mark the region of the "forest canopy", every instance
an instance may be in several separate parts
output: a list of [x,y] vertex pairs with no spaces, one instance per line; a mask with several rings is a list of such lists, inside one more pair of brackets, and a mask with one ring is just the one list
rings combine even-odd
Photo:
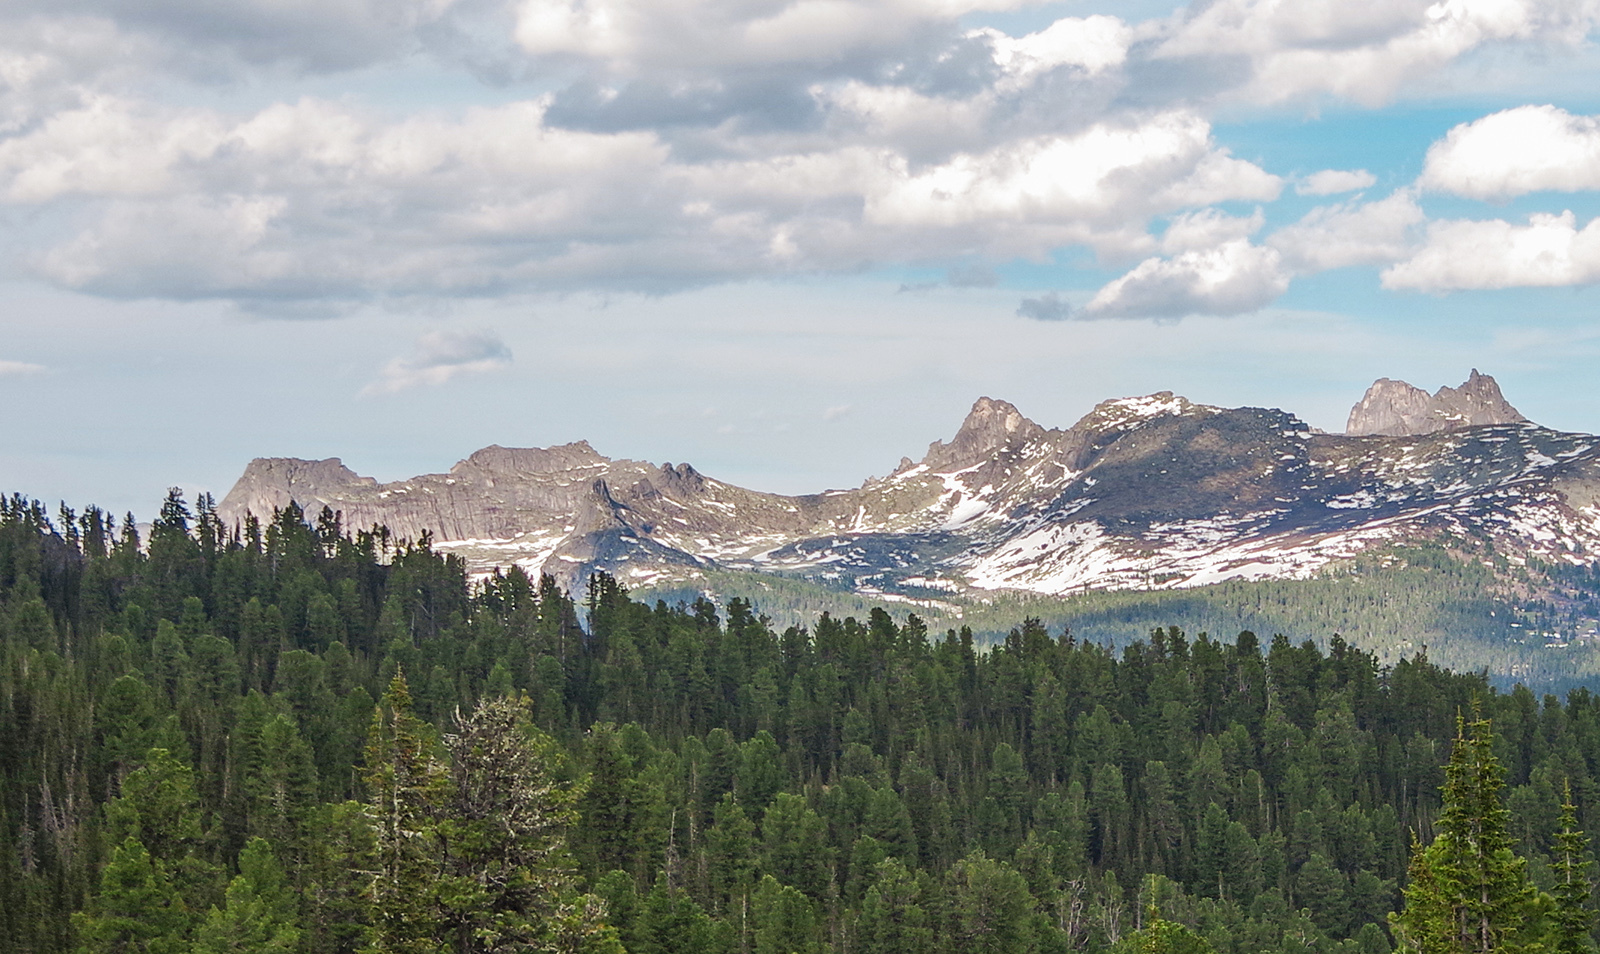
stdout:
[[[0,934],[24,951],[624,951],[640,954],[837,952],[1304,951],[1385,954],[1420,851],[1462,824],[1443,796],[1460,738],[1477,739],[1475,771],[1498,772],[1501,836],[1539,920],[1565,897],[1564,950],[1589,945],[1587,843],[1600,803],[1600,700],[1585,689],[1542,698],[1438,667],[1421,654],[1386,665],[1330,633],[1322,645],[1240,632],[1225,640],[1164,626],[1118,651],[1024,619],[996,646],[879,611],[777,631],[745,600],[640,603],[612,578],[596,574],[576,596],[515,569],[473,583],[457,558],[290,506],[265,524],[223,527],[208,496],[190,505],[174,491],[144,540],[133,521],[11,498],[0,502]],[[1461,712],[1495,728],[1462,736]]]

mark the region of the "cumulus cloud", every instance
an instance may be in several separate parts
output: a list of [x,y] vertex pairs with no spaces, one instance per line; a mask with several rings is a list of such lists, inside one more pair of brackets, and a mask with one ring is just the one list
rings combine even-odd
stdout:
[[25,23],[47,18],[114,25],[130,44],[139,45],[142,58],[176,71],[215,78],[250,66],[282,64],[314,72],[348,70],[412,53],[458,8],[471,5],[459,0],[232,0],[223,4],[202,0],[142,0],[137,4],[114,0],[10,0],[7,14]]
[[[894,263],[935,270],[957,263],[1047,259],[1063,248],[1086,247],[1107,264],[1146,260],[1124,291],[1172,280],[1208,252],[1259,277],[1270,270],[1241,263],[1276,248],[1286,269],[1313,268],[1338,256],[1307,251],[1311,227],[1359,232],[1353,206],[1264,245],[1250,245],[1261,216],[1226,215],[1212,206],[1277,200],[1285,181],[1215,141],[1208,115],[1218,102],[1333,95],[1371,102],[1485,44],[1573,42],[1591,27],[1592,11],[1553,0],[1217,0],[1139,23],[1104,15],[1060,18],[1024,36],[970,24],[974,15],[1023,7],[1034,0],[247,0],[221,5],[197,0],[20,0],[0,12],[0,211],[9,206],[34,273],[66,287],[109,296],[230,299],[264,307],[414,295],[493,295],[512,290],[630,289],[657,292],[761,276],[849,272]],[[281,94],[306,74],[382,68],[445,79],[444,106]],[[1370,187],[1367,171],[1323,170],[1295,184],[1306,195]],[[501,91],[471,107],[473,75],[532,84],[543,93],[517,101]],[[991,276],[955,266],[949,284],[989,283]]]
[[1121,65],[1126,61],[1130,44],[1134,38],[1134,30],[1116,16],[1096,15],[1085,18],[1066,17],[1058,20],[1043,30],[1015,38],[992,28],[975,31],[969,35],[981,37],[991,45],[995,62],[1014,85],[1026,82],[1041,73],[1063,66],[1072,66],[1092,75]]
[[1230,200],[1271,200],[1279,194],[1282,180],[1251,163],[1233,158],[1210,142],[1210,124],[1190,112],[1159,113],[1138,123],[1104,122],[1071,136],[1035,137],[977,154],[961,155],[946,163],[884,179],[885,188],[867,193],[864,217],[869,225],[934,234],[953,229],[987,235],[995,253],[1014,255],[1036,254],[1045,247],[1083,243],[1114,253],[1141,250],[1150,244],[1142,226],[1148,216]]
[[1511,108],[1452,128],[1444,138],[1430,147],[1419,184],[1425,188],[1480,199],[1502,199],[1539,191],[1580,191],[1600,188],[1600,120],[1591,116],[1575,116],[1552,105]]
[[516,7],[515,39],[524,51],[535,56],[563,56],[595,62],[616,73],[632,73],[653,68],[704,68],[801,62],[835,63],[862,49],[882,49],[934,25],[952,25],[964,14],[1025,6],[1025,0],[685,0],[523,0]]
[[1384,199],[1365,203],[1355,202],[1315,208],[1296,224],[1277,230],[1265,242],[1281,254],[1285,266],[1293,272],[1303,274],[1356,265],[1379,265],[1392,263],[1407,255],[1415,244],[1417,230],[1426,217],[1410,190],[1401,190]]
[[1230,216],[1213,207],[1175,216],[1160,242],[1163,257],[1150,257],[1100,290],[1083,309],[1073,311],[1054,300],[1037,299],[1024,302],[1018,313],[1039,318],[1169,318],[1192,314],[1232,315],[1261,308],[1285,292],[1294,276],[1354,265],[1388,265],[1412,253],[1425,216],[1411,190],[1402,190],[1382,200],[1318,207],[1293,225],[1274,231],[1259,245],[1249,239],[1265,224],[1261,210],[1248,217]]
[[1581,231],[1572,211],[1559,214],[1532,214],[1527,225],[1517,225],[1501,220],[1457,220],[1433,222],[1428,228],[1425,244],[1410,257],[1381,272],[1383,287],[1438,292],[1534,286],[1561,286],[1587,284],[1600,280],[1600,219],[1591,220]]
[[1407,82],[1436,73],[1469,53],[1490,44],[1510,42],[1564,43],[1575,46],[1584,40],[1600,13],[1593,6],[1542,0],[1312,0],[1288,4],[1270,0],[1221,0],[1191,5],[1156,32],[1160,39],[1152,55],[1176,63],[1233,59],[1249,64],[1248,76],[1226,94],[1269,104],[1311,95],[1331,95],[1374,106],[1391,99]]
[[[13,204],[73,204],[86,226],[33,258],[37,271],[68,287],[111,295],[241,299],[495,293],[507,289],[623,288],[665,290],[740,277],[856,269],[865,264],[1042,257],[1065,245],[1086,244],[1111,257],[1146,254],[1154,247],[1146,227],[1150,218],[1228,200],[1269,201],[1281,190],[1279,178],[1215,145],[1207,121],[1183,111],[1105,121],[1068,135],[1028,136],[917,168],[893,149],[863,145],[683,161],[653,132],[583,132],[549,125],[546,99],[472,110],[459,119],[432,116],[388,123],[339,104],[310,99],[272,106],[238,121],[202,108],[162,109],[101,96],[0,145],[0,189]],[[952,283],[988,282],[987,274],[956,269]]]
[[1366,170],[1339,170],[1329,169],[1310,174],[1296,184],[1295,190],[1298,195],[1326,196],[1367,189],[1376,183],[1376,177]]
[[460,375],[488,372],[508,367],[512,360],[511,351],[497,336],[488,332],[436,331],[421,335],[410,355],[391,361],[382,371],[379,378],[361,391],[362,397],[390,394],[420,386],[439,386]]
[[1173,218],[1161,238],[1161,251],[1168,255],[1214,247],[1222,243],[1247,237],[1260,230],[1265,220],[1264,213],[1259,208],[1249,217],[1230,216],[1215,207],[1182,214]]
[[1271,302],[1287,289],[1290,280],[1276,249],[1251,244],[1247,239],[1235,239],[1209,249],[1189,251],[1168,259],[1150,258],[1099,290],[1084,309],[1083,318],[1175,318],[1190,314],[1232,315],[1255,310]]

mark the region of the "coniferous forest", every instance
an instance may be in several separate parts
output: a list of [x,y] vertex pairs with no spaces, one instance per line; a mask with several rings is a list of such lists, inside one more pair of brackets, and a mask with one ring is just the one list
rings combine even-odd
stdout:
[[[33,952],[335,952],[556,951],[655,954],[1178,952],[1389,952],[1398,939],[1414,950],[1589,950],[1588,830],[1600,826],[1600,698],[1580,687],[1563,698],[1494,690],[1482,675],[1451,673],[1418,656],[1386,665],[1330,633],[1322,645],[1242,632],[1220,639],[1163,628],[1116,652],[1024,619],[997,645],[877,611],[776,631],[745,601],[641,604],[605,575],[575,593],[516,571],[471,583],[461,562],[430,547],[289,508],[268,523],[224,528],[207,496],[190,505],[174,491],[147,534],[92,507],[80,514],[12,496],[0,514],[0,948]],[[1481,931],[1467,937],[1461,885],[1482,883]]]

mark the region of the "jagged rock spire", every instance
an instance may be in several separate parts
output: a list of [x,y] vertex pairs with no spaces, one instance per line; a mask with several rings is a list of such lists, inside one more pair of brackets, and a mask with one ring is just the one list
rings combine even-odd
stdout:
[[1351,436],[1410,436],[1463,427],[1524,422],[1526,418],[1506,401],[1494,379],[1473,369],[1468,379],[1459,388],[1442,387],[1433,395],[1406,382],[1382,378],[1375,382],[1350,412],[1345,433]]
[[949,443],[937,442],[931,444],[924,462],[936,469],[952,464],[965,465],[985,459],[995,451],[1014,439],[1026,440],[1044,434],[1044,428],[1025,417],[1013,404],[984,396],[977,400],[958,431]]

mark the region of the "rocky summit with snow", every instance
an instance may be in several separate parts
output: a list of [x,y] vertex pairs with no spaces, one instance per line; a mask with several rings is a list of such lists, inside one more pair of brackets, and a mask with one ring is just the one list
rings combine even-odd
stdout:
[[384,484],[355,474],[338,460],[257,459],[218,507],[223,520],[240,525],[250,513],[264,520],[292,501],[313,517],[325,507],[341,513],[344,527],[383,526],[413,541],[429,531],[437,548],[457,553],[478,573],[514,564],[573,583],[600,569],[635,587],[690,582],[715,569],[756,571],[801,577],[882,598],[934,599],[1002,589],[1057,595],[1090,589],[1194,586],[1228,580],[1304,578],[1377,546],[1471,538],[1511,557],[1573,563],[1600,562],[1600,437],[1550,430],[1527,421],[1505,402],[1492,378],[1474,372],[1464,386],[1431,395],[1400,382],[1379,380],[1352,412],[1348,435],[1322,434],[1283,410],[1201,406],[1169,392],[1105,401],[1066,430],[1044,428],[1004,401],[981,397],[952,439],[857,488],[794,497],[757,492],[714,480],[689,466],[610,459],[583,442],[544,449],[484,448],[444,472]]

